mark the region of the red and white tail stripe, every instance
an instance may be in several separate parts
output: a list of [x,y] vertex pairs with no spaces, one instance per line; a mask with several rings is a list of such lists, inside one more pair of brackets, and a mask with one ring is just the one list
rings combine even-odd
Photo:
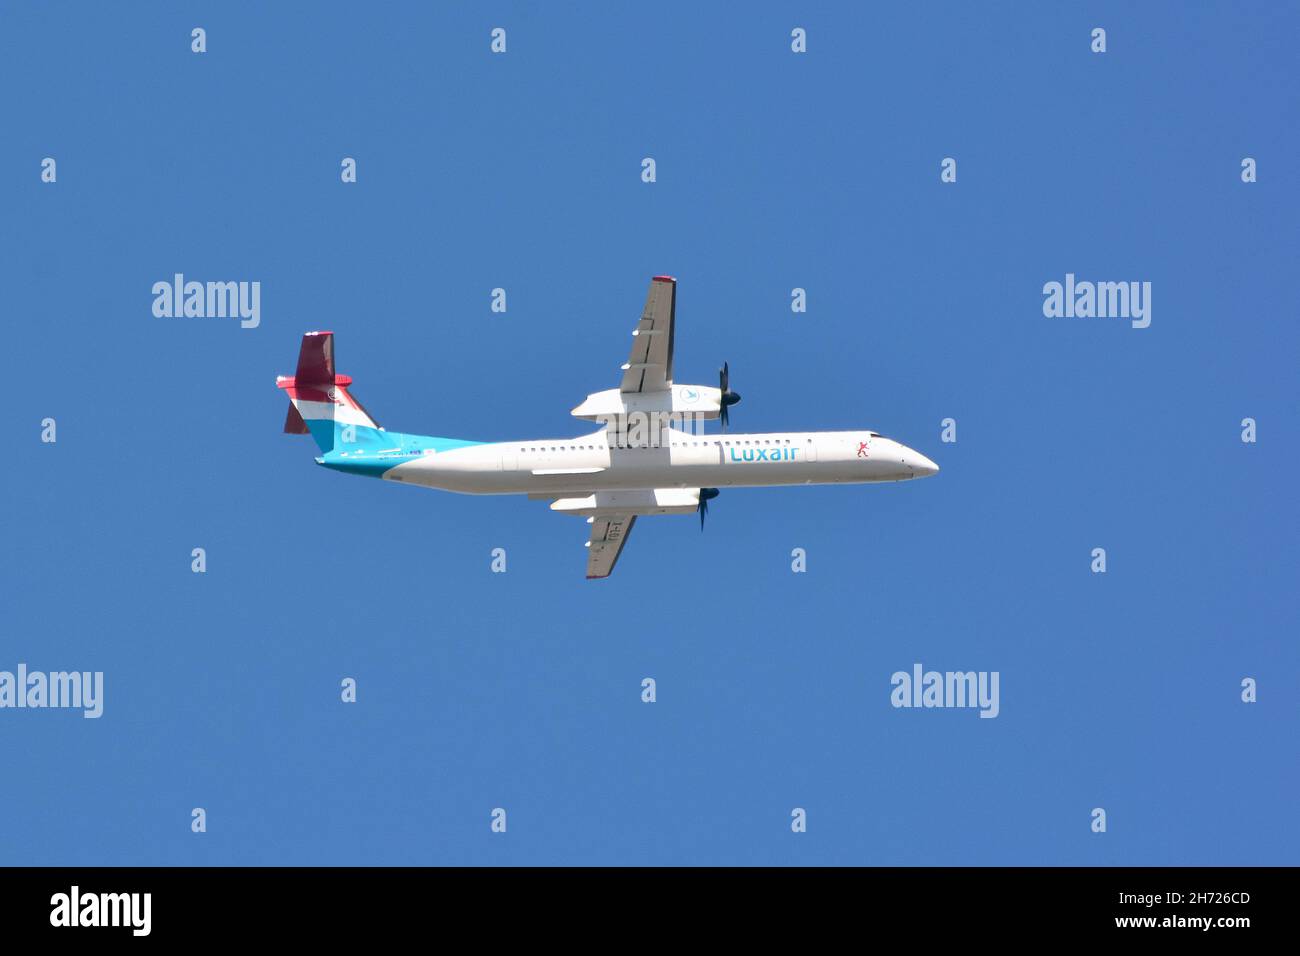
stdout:
[[353,379],[335,372],[333,348],[333,332],[317,331],[304,334],[295,375],[277,377],[277,385],[288,393],[291,406],[285,425],[286,433],[308,433],[306,421],[325,420],[371,428],[379,427],[347,389]]

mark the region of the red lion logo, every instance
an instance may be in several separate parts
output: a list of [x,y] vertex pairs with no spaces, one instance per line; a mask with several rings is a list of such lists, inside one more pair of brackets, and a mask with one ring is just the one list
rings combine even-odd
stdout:
[[868,441],[861,441],[858,446],[857,457],[865,458],[868,457]]

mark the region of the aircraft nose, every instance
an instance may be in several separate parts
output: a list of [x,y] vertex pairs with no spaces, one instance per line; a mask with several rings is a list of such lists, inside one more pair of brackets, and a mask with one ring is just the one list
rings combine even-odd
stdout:
[[938,473],[940,467],[926,456],[910,448],[906,457],[908,466],[913,472],[915,477],[926,477]]

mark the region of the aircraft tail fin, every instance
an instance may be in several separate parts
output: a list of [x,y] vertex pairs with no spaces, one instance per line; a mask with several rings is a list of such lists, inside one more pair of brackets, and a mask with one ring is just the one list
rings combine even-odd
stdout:
[[351,377],[337,373],[334,366],[333,333],[328,330],[304,333],[295,375],[277,377],[277,386],[287,392],[290,405],[284,428],[286,434],[311,434],[323,454],[351,445],[360,448],[387,443],[382,430],[350,392]]

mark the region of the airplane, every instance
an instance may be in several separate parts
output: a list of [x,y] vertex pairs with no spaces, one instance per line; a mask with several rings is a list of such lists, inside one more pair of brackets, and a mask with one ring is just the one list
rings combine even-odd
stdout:
[[[585,517],[591,526],[587,554],[587,579],[609,577],[639,516],[699,513],[702,529],[708,505],[723,488],[903,481],[934,475],[939,466],[921,453],[870,430],[726,434],[730,408],[741,400],[730,387],[728,364],[721,366],[718,387],[676,384],[673,375],[676,280],[669,276],[654,276],[618,386],[591,394],[570,413],[577,418],[602,423],[597,431],[575,437],[486,442],[392,432],[380,427],[349,391],[353,379],[335,371],[332,331],[305,333],[294,376],[276,378],[290,401],[284,432],[312,435],[322,454],[314,460],[328,469],[466,494],[525,494],[532,499],[549,500],[552,511]],[[722,433],[704,434],[702,422],[717,419]]]

